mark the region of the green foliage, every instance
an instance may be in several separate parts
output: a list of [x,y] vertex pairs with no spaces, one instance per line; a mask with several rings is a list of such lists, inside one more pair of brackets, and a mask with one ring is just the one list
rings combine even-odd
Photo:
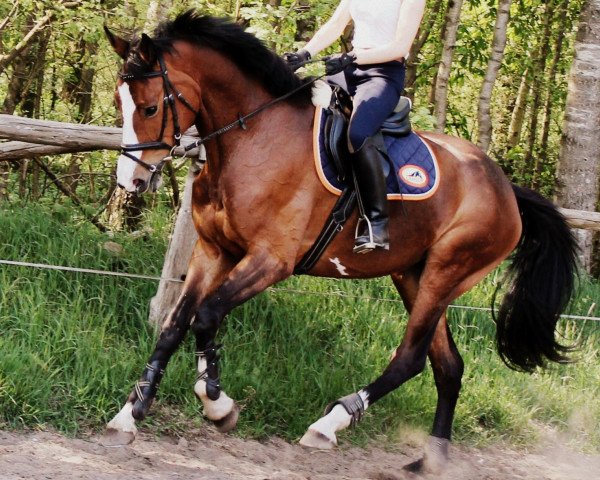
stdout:
[[[141,371],[155,343],[156,333],[147,323],[147,306],[156,288],[155,282],[62,272],[0,266],[0,349],[0,427],[50,426],[69,433],[87,429],[99,430],[118,411]],[[273,434],[297,440],[331,400],[364,386],[383,370],[406,329],[407,316],[390,281],[329,281],[312,278],[292,278],[233,311],[219,336],[225,345],[222,378],[225,390],[243,406],[238,432],[255,438]],[[558,366],[530,376],[507,370],[494,351],[494,326],[488,312],[451,309],[449,320],[466,367],[455,425],[456,440],[483,445],[501,440],[514,444],[532,444],[540,425],[559,429],[576,445],[587,448],[600,445],[600,437],[596,427],[600,416],[600,405],[592,400],[598,397],[600,323],[561,320],[561,332],[567,342],[578,342],[577,364]],[[5,209],[0,215],[0,258],[156,275],[160,269],[168,232],[165,209],[158,209],[147,218],[155,233],[143,238],[122,234],[106,237],[79,220],[70,208]],[[406,429],[429,430],[433,417],[436,395],[429,368],[370,409],[359,429],[344,434],[344,441],[363,443],[383,433],[393,438]],[[199,403],[191,390],[195,381],[193,343],[189,338],[171,360],[150,419],[141,426],[152,431],[173,432],[202,422]],[[475,290],[461,298],[461,304],[488,307],[501,272],[496,272]],[[599,285],[584,280],[579,297],[572,303],[571,312],[585,314],[600,301]],[[102,248],[107,239],[124,246],[119,256]]]
[[[152,30],[147,17],[150,0],[138,0],[127,2],[84,0],[78,8],[59,7],[49,0],[26,0],[19,3],[19,10],[0,34],[0,55],[7,52],[17,44],[35,21],[51,8],[56,9],[56,17],[47,31],[49,43],[42,80],[39,117],[54,120],[79,121],[79,112],[70,91],[79,74],[73,67],[81,60],[82,66],[94,69],[91,118],[94,123],[114,125],[118,118],[112,99],[119,60],[108,46],[102,28],[105,23],[122,35],[129,36],[135,31]],[[541,173],[537,188],[547,194],[552,194],[556,182],[554,172],[560,149],[560,134],[567,88],[567,77],[572,57],[574,35],[582,0],[569,1],[563,16],[557,8],[553,9],[551,40],[553,46],[561,27],[565,27],[564,53],[560,56],[557,78],[553,82],[547,77],[553,49],[546,60],[545,69],[535,87],[550,97],[551,113],[548,151],[540,151],[540,134],[538,130],[532,159],[516,168],[508,162],[507,134],[520,80],[526,70],[531,75],[542,37],[545,3],[540,0],[524,0],[512,3],[507,47],[492,101],[492,123],[494,127],[491,152],[515,182],[527,185],[532,182],[535,164],[540,163]],[[246,0],[239,2],[232,0],[175,0],[168,3],[170,16],[192,7],[212,15],[235,17],[279,53],[300,49],[318,27],[328,19],[339,2],[335,0],[318,1],[314,0]],[[450,82],[450,102],[448,112],[448,133],[476,141],[477,122],[476,117],[479,91],[490,53],[497,6],[497,1],[464,1]],[[436,16],[428,39],[417,59],[417,80],[414,86],[415,122],[420,128],[433,128],[424,115],[430,107],[431,90],[439,62],[445,9],[443,4]],[[108,176],[113,168],[114,154],[89,156],[89,171]],[[60,175],[69,174],[72,164],[82,161],[69,155],[52,158],[53,169]],[[532,117],[528,108],[518,147],[525,153]],[[7,94],[11,71],[10,67],[5,75],[0,75],[0,100]],[[96,188],[96,198],[101,199],[111,182],[101,182]],[[81,59],[77,59],[79,41],[85,41],[89,51]],[[91,188],[88,180],[80,183],[78,194],[87,202],[85,190]],[[11,5],[6,2],[0,6],[0,19],[8,15]],[[429,0],[425,20],[429,20],[436,2]],[[321,73],[323,66],[315,65],[307,69],[307,74]],[[27,114],[26,101],[17,107],[18,114]],[[537,112],[539,126],[543,123],[545,111]],[[323,54],[341,49],[339,42]],[[19,179],[15,171],[10,183],[15,186]],[[20,189],[9,188],[15,195]],[[49,187],[43,193],[53,192]]]

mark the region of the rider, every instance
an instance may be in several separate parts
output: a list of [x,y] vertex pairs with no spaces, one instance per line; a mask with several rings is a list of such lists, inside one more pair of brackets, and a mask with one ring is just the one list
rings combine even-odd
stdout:
[[353,51],[332,56],[326,62],[326,74],[333,75],[343,72],[348,93],[353,97],[353,111],[348,130],[348,139],[361,205],[362,219],[359,223],[354,249],[355,253],[366,253],[376,248],[389,249],[388,210],[386,191],[386,182],[380,157],[373,138],[386,118],[392,113],[398,102],[404,87],[405,68],[404,61],[407,57],[418,30],[424,12],[426,0],[341,0],[333,15],[315,34],[302,50],[284,55],[285,61],[295,70],[338,39],[351,19],[354,23]]

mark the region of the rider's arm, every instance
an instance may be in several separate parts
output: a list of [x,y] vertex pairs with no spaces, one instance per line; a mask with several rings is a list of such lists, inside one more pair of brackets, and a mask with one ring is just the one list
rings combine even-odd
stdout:
[[315,34],[312,39],[308,42],[304,48],[306,50],[314,57],[317,53],[331,45],[333,43],[340,37],[351,18],[349,8],[350,0],[342,0],[331,17]]
[[396,30],[396,37],[393,42],[377,47],[369,49],[355,50],[356,59],[356,63],[363,65],[379,63],[383,63],[407,57],[413,42],[416,37],[420,24],[424,14],[426,0],[405,0],[400,8],[398,24]]

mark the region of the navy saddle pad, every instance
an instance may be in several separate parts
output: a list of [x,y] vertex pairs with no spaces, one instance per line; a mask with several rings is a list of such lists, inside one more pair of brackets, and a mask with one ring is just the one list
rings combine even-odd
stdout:
[[[384,135],[384,141],[393,166],[387,176],[388,200],[423,200],[431,197],[438,188],[440,176],[437,160],[434,154],[417,133],[411,132],[408,136],[399,137]],[[330,114],[328,110],[318,108],[315,115],[314,136],[314,147],[315,165],[320,179],[324,186],[332,193],[340,195],[344,185],[337,178],[337,173],[333,162],[328,158],[324,142],[324,129],[326,116]]]

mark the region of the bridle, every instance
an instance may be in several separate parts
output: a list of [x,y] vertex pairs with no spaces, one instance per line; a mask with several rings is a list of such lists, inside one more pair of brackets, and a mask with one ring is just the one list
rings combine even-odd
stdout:
[[[119,77],[124,81],[131,81],[144,80],[149,78],[162,77],[164,97],[163,98],[163,111],[161,129],[158,137],[156,141],[134,144],[121,144],[121,154],[140,165],[151,173],[151,177],[148,183],[150,185],[156,175],[160,175],[166,163],[172,160],[172,154],[175,148],[180,145],[182,134],[179,122],[176,100],[177,99],[197,117],[199,113],[182,94],[177,90],[169,79],[167,69],[163,57],[159,53],[158,60],[160,70],[149,72],[139,75],[124,73],[118,73]],[[169,154],[156,164],[150,164],[138,158],[130,152],[148,150],[160,150],[165,149],[169,151]],[[168,109],[172,114],[174,132],[173,135],[174,145],[170,145],[162,140],[167,125],[168,117]]]
[[[148,72],[140,75],[121,73],[117,74],[124,81],[135,81],[158,77],[162,77],[164,94],[163,101],[164,106],[160,134],[156,141],[134,144],[121,144],[121,154],[125,156],[143,167],[151,173],[151,177],[147,185],[151,185],[155,177],[161,174],[165,164],[171,161],[174,150],[180,145],[182,134],[178,119],[178,115],[175,100],[176,98],[197,117],[199,113],[182,94],[173,85],[168,77],[168,72],[162,55],[158,53],[158,61],[160,70]],[[203,145],[206,141],[216,137],[236,127],[247,129],[246,121],[275,104],[290,97],[299,91],[310,86],[327,75],[324,74],[313,78],[287,93],[264,104],[253,111],[245,115],[238,114],[238,119],[184,147],[184,155],[193,149]],[[150,164],[134,156],[130,152],[142,150],[158,150],[161,149],[168,149],[170,153],[156,164]],[[172,114],[174,130],[174,145],[169,145],[162,140],[168,119],[168,114],[167,110],[171,110]],[[326,58],[316,59],[303,63],[311,63],[325,60]]]

